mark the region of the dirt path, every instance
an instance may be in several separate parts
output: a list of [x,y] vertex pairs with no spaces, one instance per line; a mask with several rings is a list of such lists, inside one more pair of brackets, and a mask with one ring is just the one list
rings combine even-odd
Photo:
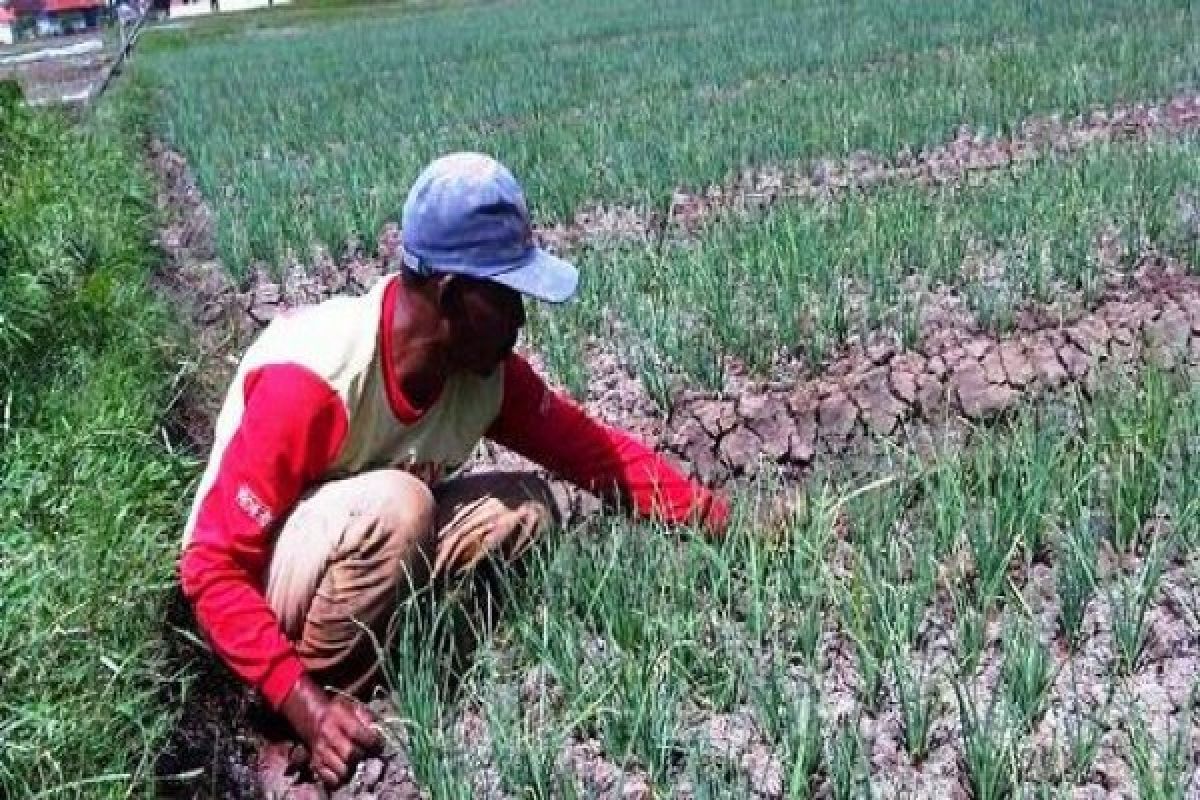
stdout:
[[10,48],[0,47],[0,67],[11,66],[39,61],[91,54],[102,50],[104,46],[102,37],[91,34],[86,34],[79,37],[64,38],[42,42],[34,42]]
[[0,59],[0,80],[15,79],[22,88],[27,103],[34,106],[57,105],[73,105],[85,102],[103,78],[112,60],[112,53],[105,50],[102,38],[91,38],[66,47],[50,47]]
[[22,89],[27,103],[33,106],[62,105],[75,105],[86,101],[102,79],[111,61],[111,56],[103,52],[43,60],[0,66],[0,80],[11,78],[16,80]]

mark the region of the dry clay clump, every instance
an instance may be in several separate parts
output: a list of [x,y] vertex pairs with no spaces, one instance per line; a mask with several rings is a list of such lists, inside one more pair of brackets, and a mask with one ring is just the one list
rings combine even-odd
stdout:
[[1166,368],[1200,369],[1200,279],[1146,265],[1132,287],[1109,291],[1095,310],[1060,325],[1021,331],[999,338],[958,327],[935,329],[912,351],[880,346],[851,350],[829,365],[822,375],[785,389],[746,390],[738,396],[692,394],[683,396],[671,415],[662,444],[687,462],[699,476],[713,483],[752,473],[764,463],[803,469],[821,454],[836,455],[867,435],[896,435],[910,422],[934,423],[953,415],[982,420],[1013,408],[1022,397],[1076,383],[1094,389],[1110,371],[1129,371],[1144,361]]

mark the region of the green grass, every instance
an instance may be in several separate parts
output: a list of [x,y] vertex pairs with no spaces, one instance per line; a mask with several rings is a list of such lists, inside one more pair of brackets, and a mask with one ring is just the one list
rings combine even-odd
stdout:
[[290,28],[288,36],[263,37],[250,30],[183,41],[177,36],[147,35],[136,68],[139,80],[161,89],[164,108],[156,128],[187,155],[217,215],[220,251],[228,269],[243,276],[254,261],[279,267],[289,252],[305,262],[317,243],[337,253],[351,235],[371,243],[386,218],[395,215],[416,172],[434,156],[456,148],[486,149],[511,165],[527,186],[535,213],[543,221],[568,218],[578,208],[600,201],[662,206],[675,186],[702,187],[748,165],[839,155],[864,147],[886,154],[939,141],[963,121],[999,130],[1034,112],[1077,112],[1093,104],[1165,95],[1197,82],[1196,10],[1179,1],[1029,4],[987,1],[886,3],[674,2],[649,5],[625,1],[613,3],[538,2],[413,14],[387,11]]
[[160,701],[163,684],[179,679],[164,668],[161,649],[161,599],[172,581],[182,504],[192,469],[165,444],[161,415],[170,390],[171,343],[167,319],[148,287],[154,218],[151,186],[111,116],[78,130],[58,117],[9,105],[0,109],[0,344],[4,411],[0,439],[0,756],[0,796],[120,797],[149,784],[156,749],[173,717]]
[[[1188,733],[1182,724],[1168,731],[1166,741],[1157,744],[1147,730],[1143,720],[1137,719],[1129,732],[1133,768],[1139,796],[1145,800],[1183,800],[1187,794],[1195,761],[1195,757],[1188,754]],[[1187,701],[1189,712],[1194,706],[1194,696]]]

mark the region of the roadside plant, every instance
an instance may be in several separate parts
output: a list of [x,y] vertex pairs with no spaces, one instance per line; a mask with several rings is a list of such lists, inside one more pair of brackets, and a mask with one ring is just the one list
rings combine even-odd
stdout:
[[1200,436],[1196,432],[1200,427],[1200,389],[1193,386],[1180,403],[1180,412],[1176,418],[1176,431],[1173,437],[1179,449],[1179,457],[1174,472],[1176,479],[1172,498],[1173,502],[1171,515],[1173,529],[1180,538],[1184,547],[1192,552],[1200,545],[1200,482],[1194,478],[1200,473]]
[[940,702],[936,684],[927,681],[928,675],[924,669],[914,672],[910,663],[893,653],[892,660],[892,675],[904,733],[904,745],[914,766],[920,766],[929,753],[932,726],[940,711]]
[[[915,643],[919,628],[934,590],[933,571],[923,567],[915,579],[906,579],[898,576],[886,577],[871,569],[854,579],[863,581],[866,607],[866,630],[864,634],[870,639],[872,650],[882,661],[890,648],[905,648]],[[884,556],[884,560],[892,560],[899,556],[894,552]]]
[[812,687],[795,687],[785,677],[785,664],[774,664],[756,687],[756,706],[761,714],[765,730],[777,747],[784,769],[784,796],[801,799],[811,797],[815,789],[815,779],[821,765],[823,734],[816,689]]
[[940,558],[954,550],[963,534],[968,513],[967,506],[968,491],[964,484],[963,469],[958,456],[948,454],[938,459],[938,463],[924,474],[923,490],[927,500],[926,505],[934,533],[934,555]]
[[1162,474],[1158,462],[1142,448],[1146,445],[1135,441],[1113,455],[1109,465],[1110,475],[1109,505],[1112,518],[1111,539],[1114,549],[1123,554],[1132,554],[1145,544],[1144,525],[1150,518],[1159,498],[1162,486]]
[[1174,394],[1170,379],[1160,371],[1151,369],[1141,380],[1135,391],[1121,391],[1105,398],[1106,402],[1098,404],[1097,422],[1099,437],[1103,444],[1108,485],[1107,498],[1111,521],[1111,538],[1113,546],[1120,554],[1131,554],[1147,546],[1144,535],[1147,521],[1154,515],[1163,490],[1165,457],[1171,438]]
[[1014,316],[1014,307],[1010,291],[998,291],[996,287],[982,284],[973,281],[966,288],[967,298],[977,317],[981,326],[990,331],[1002,333],[1012,328]]
[[860,702],[867,708],[877,708],[882,696],[883,682],[883,660],[886,652],[887,634],[874,627],[871,613],[873,596],[871,590],[860,579],[854,578],[850,586],[843,587],[840,591],[839,611],[843,630],[853,645],[857,680],[857,694]]
[[1083,780],[1092,770],[1101,740],[1106,730],[1104,718],[1110,709],[1117,686],[1115,682],[1110,683],[1103,706],[1096,708],[1082,698],[1075,659],[1069,660],[1072,682],[1073,702],[1064,715],[1064,724],[1066,736],[1066,747],[1062,754],[1064,775],[1069,783],[1076,784]]
[[834,528],[837,514],[836,501],[825,484],[813,482],[805,485],[794,495],[790,513],[786,520],[786,530],[774,553],[773,568],[778,585],[777,600],[787,611],[792,623],[787,626],[788,643],[801,657],[808,668],[814,672],[818,669],[819,647],[832,601],[830,591],[826,587],[830,548],[834,540]]
[[461,604],[452,597],[438,603],[434,603],[431,589],[425,588],[413,593],[399,608],[391,656],[385,663],[388,684],[391,688],[391,697],[403,722],[404,730],[391,733],[404,735],[414,772],[421,785],[437,790],[439,796],[465,799],[470,797],[470,787],[452,770],[444,770],[444,764],[453,759],[455,747],[449,735],[447,678],[451,674],[457,623],[461,625],[464,614]]
[[1040,418],[1035,413],[1023,417],[1006,443],[1006,456],[997,467],[996,486],[996,526],[1002,538],[1020,539],[1026,563],[1041,559],[1045,553],[1045,530],[1054,499],[1055,483],[1065,474],[1070,474],[1069,453],[1070,438],[1064,435],[1053,418]]
[[1097,537],[1091,530],[1091,520],[1088,512],[1081,510],[1080,516],[1073,520],[1059,538],[1057,544],[1058,554],[1055,585],[1059,601],[1059,625],[1069,650],[1073,652],[1079,647],[1084,615],[1097,586]]
[[1147,640],[1146,615],[1157,593],[1167,560],[1167,552],[1170,548],[1168,540],[1157,540],[1147,554],[1139,569],[1134,574],[1120,577],[1109,591],[1113,634],[1118,656],[1117,662],[1119,671],[1125,675],[1132,674],[1138,668]]
[[1092,771],[1102,738],[1105,732],[1105,727],[1094,715],[1086,713],[1080,708],[1068,723],[1066,758],[1066,769],[1071,781],[1077,783],[1083,780]]
[[955,613],[955,652],[959,674],[963,676],[973,675],[978,668],[986,640],[986,614],[978,609],[970,597],[963,591],[951,590]]
[[784,632],[786,645],[789,651],[797,655],[809,671],[815,674],[820,668],[820,645],[828,609],[825,604],[824,594],[814,591],[812,600],[799,607],[788,608],[781,612],[784,618],[788,620],[788,629]]
[[1174,726],[1174,730],[1169,730],[1161,747],[1156,744],[1140,715],[1135,714],[1129,724],[1130,759],[1140,800],[1182,800],[1186,797],[1195,764],[1191,746],[1190,724],[1191,708],[1182,717],[1182,722]]
[[559,772],[557,760],[568,737],[554,725],[548,725],[545,720],[528,718],[523,714],[516,696],[518,689],[509,685],[501,687],[489,687],[488,696],[479,702],[486,714],[490,741],[495,765],[499,772],[502,783],[509,788],[534,797],[571,796],[571,781]]
[[612,675],[610,689],[595,711],[596,727],[607,752],[625,758],[633,757],[656,778],[665,775],[672,749],[679,738],[679,713],[685,687],[677,670],[673,669],[669,650],[648,651],[635,653],[622,653]]
[[899,324],[901,343],[906,349],[915,349],[919,342],[920,336],[920,309],[916,301],[910,293],[905,292],[901,295],[899,314]]
[[1008,501],[998,498],[986,498],[983,502],[992,507],[982,514],[969,519],[966,526],[966,535],[975,570],[973,585],[975,607],[981,612],[987,612],[1004,594],[1009,564],[1021,540],[1016,536],[1012,536],[996,524],[998,508]]

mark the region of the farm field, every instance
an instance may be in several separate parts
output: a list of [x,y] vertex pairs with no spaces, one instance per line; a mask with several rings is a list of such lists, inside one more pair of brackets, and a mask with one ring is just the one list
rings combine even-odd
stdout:
[[[1189,2],[789,2],[765,0],[579,3],[548,1],[283,10],[147,33],[112,103],[127,110],[157,184],[163,284],[193,330],[175,382],[173,436],[200,457],[228,362],[281,308],[365,288],[384,271],[404,193],[423,164],[449,149],[483,149],[507,163],[526,186],[540,239],[581,266],[581,297],[562,309],[533,308],[523,347],[548,375],[604,418],[638,432],[737,498],[729,538],[716,544],[599,514],[575,494],[568,525],[535,552],[520,575],[498,577],[505,612],[465,649],[463,628],[482,623],[455,595],[402,605],[388,720],[396,746],[333,796],[468,798],[1200,798],[1200,324],[1200,8]],[[135,624],[164,632],[117,674],[134,748],[82,748],[113,732],[47,693],[0,691],[17,724],[0,728],[0,742],[31,739],[0,761],[0,790],[82,797],[137,788],[190,797],[254,796],[254,772],[286,766],[253,762],[254,706],[225,681],[172,610],[163,554],[176,546],[162,499],[195,470],[170,450],[122,515],[158,521],[134,538],[159,587]],[[0,618],[53,642],[56,621],[41,607]],[[34,596],[0,554],[0,599]],[[61,659],[81,666],[90,655],[63,647]],[[102,634],[131,647],[129,630]],[[488,449],[480,464],[512,461]],[[312,790],[300,772],[291,796]]]
[[[179,263],[222,266],[247,314],[232,319],[249,336],[279,307],[356,289],[377,274],[407,184],[429,158],[451,148],[483,149],[506,161],[525,182],[543,241],[581,263],[583,296],[567,308],[534,313],[527,345],[553,376],[603,415],[653,437],[703,476],[741,493],[744,513],[728,543],[715,547],[610,520],[584,519],[536,557],[503,623],[459,676],[440,624],[415,625],[395,656],[397,713],[412,771],[391,762],[383,786],[427,788],[436,797],[1108,797],[1180,797],[1196,792],[1196,508],[1188,465],[1196,458],[1197,248],[1200,238],[1196,12],[1178,4],[735,3],[527,4],[291,26],[148,43],[135,79],[159,97],[155,130],[182,209],[175,232],[205,231],[198,247],[180,239]],[[765,513],[785,496],[792,513]]]

